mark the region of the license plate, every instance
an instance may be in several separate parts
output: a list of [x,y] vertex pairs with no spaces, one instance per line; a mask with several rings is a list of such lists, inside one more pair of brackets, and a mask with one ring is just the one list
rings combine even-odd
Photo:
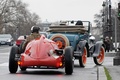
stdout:
[[2,40],[1,44],[5,44],[4,40],[3,42]]

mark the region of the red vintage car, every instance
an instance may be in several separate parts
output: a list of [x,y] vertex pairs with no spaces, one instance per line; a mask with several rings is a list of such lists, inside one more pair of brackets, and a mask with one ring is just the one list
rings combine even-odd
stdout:
[[25,40],[27,36],[28,35],[21,35],[23,36],[19,36],[15,43],[18,47],[19,47],[22,42],[25,41]]
[[52,69],[64,68],[65,66],[65,73],[69,75],[73,73],[73,67],[74,63],[73,58],[73,51],[71,46],[69,46],[64,49],[59,49],[57,44],[53,41],[48,39],[43,35],[40,36],[42,37],[33,40],[28,43],[26,47],[24,52],[23,53],[19,53],[21,52],[18,46],[13,46],[11,49],[9,57],[9,69],[10,73],[16,73],[19,65],[19,68],[20,66],[21,71],[25,71],[28,68],[46,69],[46,68],[49,69],[49,68]]

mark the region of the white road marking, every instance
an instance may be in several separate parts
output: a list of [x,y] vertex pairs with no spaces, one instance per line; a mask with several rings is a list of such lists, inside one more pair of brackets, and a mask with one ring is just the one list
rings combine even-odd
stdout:
[[3,52],[5,53],[0,52],[0,54],[11,54],[8,52]]
[[6,63],[1,63],[0,66],[8,66],[8,62],[4,62]]

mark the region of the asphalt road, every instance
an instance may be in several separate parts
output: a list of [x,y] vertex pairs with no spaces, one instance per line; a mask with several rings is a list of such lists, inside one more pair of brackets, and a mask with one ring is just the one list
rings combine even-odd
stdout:
[[[16,74],[10,74],[8,68],[8,63],[9,53],[11,48],[12,47],[8,46],[3,45],[5,46],[0,46],[0,80],[99,80],[98,77],[98,66],[95,65],[93,61],[92,57],[88,58],[86,67],[84,68],[80,68],[79,65],[78,61],[76,59],[75,62],[74,71],[72,75],[67,75],[63,72],[65,72],[63,67],[63,69],[27,69],[27,71],[23,72],[19,71],[21,70],[19,69]],[[106,58],[103,64],[104,65],[112,65],[112,59],[113,61],[112,57],[110,58]]]
[[0,64],[6,62],[8,62],[9,53],[11,48],[10,46],[6,45],[1,45],[0,48]]

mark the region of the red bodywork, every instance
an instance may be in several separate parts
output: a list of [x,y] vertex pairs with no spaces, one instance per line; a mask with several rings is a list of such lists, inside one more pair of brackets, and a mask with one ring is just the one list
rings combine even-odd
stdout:
[[25,37],[23,36],[19,36],[17,40],[16,41],[16,45],[19,46],[20,46],[20,45],[24,40],[25,42]]
[[31,42],[28,43],[24,52],[24,53],[21,54],[21,57],[19,61],[18,62],[19,66],[23,67],[36,66],[41,66],[54,67],[59,68],[63,66],[63,57],[62,55],[60,56],[55,53],[55,50],[58,49],[59,49],[55,42],[44,37],[46,36],[42,35],[41,36],[41,37],[31,41]]
[[19,44],[23,43],[21,42],[25,40],[16,40],[16,45],[19,46],[21,45]]

